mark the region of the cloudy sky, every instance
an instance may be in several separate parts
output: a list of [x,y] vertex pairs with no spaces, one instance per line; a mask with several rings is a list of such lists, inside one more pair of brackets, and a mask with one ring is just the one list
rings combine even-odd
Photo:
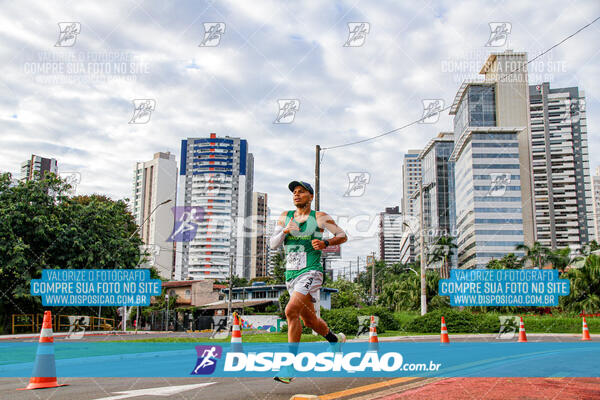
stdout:
[[[268,192],[271,211],[277,214],[292,205],[286,186],[291,178],[313,181],[315,144],[329,147],[370,137],[418,120],[423,114],[423,100],[440,99],[450,105],[462,80],[475,78],[489,53],[511,49],[528,52],[531,59],[600,15],[599,1],[553,1],[541,7],[538,2],[514,1],[365,2],[355,1],[261,1],[199,1],[5,2],[0,17],[0,94],[0,170],[19,175],[19,165],[33,153],[58,159],[60,172],[73,171],[82,174],[78,193],[103,193],[115,198],[130,197],[134,162],[151,159],[155,151],[172,151],[179,159],[180,139],[215,134],[246,138],[255,159],[255,191]],[[374,141],[323,152],[321,209],[342,217],[342,225],[356,234],[344,248],[344,258],[352,259],[377,250],[377,213],[388,207],[401,204],[401,160],[407,149],[422,148],[437,132],[452,130],[452,118],[445,112],[436,123],[416,125]],[[552,87],[575,86],[585,89],[591,166],[600,165],[598,127],[600,123],[600,21],[530,65],[530,84],[550,81]],[[370,180],[362,197],[345,197],[349,172],[368,172]],[[156,103],[148,123],[131,124],[134,99],[152,99]],[[275,124],[281,99],[298,99],[299,108],[292,123]],[[488,47],[491,22],[507,22],[511,30],[505,45]],[[206,22],[225,29],[219,40],[204,41]],[[349,40],[349,23],[365,23],[366,37]],[[58,35],[63,22],[75,22],[75,39]]]

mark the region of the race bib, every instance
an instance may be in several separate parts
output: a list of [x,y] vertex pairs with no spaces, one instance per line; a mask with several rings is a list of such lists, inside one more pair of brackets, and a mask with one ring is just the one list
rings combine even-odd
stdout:
[[288,252],[286,259],[286,270],[298,270],[302,269],[306,267],[306,252],[295,251],[297,252]]

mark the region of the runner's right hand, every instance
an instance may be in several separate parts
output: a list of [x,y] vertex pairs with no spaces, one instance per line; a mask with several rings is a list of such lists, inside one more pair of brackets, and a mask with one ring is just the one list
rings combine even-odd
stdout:
[[299,227],[293,219],[290,219],[290,220],[287,225],[284,229],[284,233],[289,234],[293,231],[299,231]]

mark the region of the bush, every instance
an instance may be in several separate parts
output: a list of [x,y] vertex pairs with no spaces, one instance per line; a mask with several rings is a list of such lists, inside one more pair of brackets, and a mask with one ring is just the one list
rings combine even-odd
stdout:
[[279,298],[278,300],[279,304],[279,316],[284,319],[286,319],[285,313],[285,309],[290,299],[290,295],[286,290]]
[[498,333],[500,328],[500,322],[498,316],[494,314],[474,314],[470,311],[460,311],[447,308],[435,310],[417,318],[405,324],[402,328],[407,332],[430,333],[439,333],[441,326],[441,317],[444,316],[449,333]]
[[352,307],[322,311],[322,317],[327,323],[333,332],[342,332],[347,335],[355,335],[359,329],[358,316],[365,316],[374,315],[379,317],[379,323],[377,327],[377,332],[382,333],[388,330],[400,330],[400,323],[395,319],[392,313],[386,308],[374,306],[370,306],[359,309]]
[[[312,333],[312,329],[307,327],[301,322],[303,328],[302,329],[302,334],[310,334]],[[282,326],[280,332],[283,333],[287,333],[288,331],[288,327],[287,322],[286,324]]]

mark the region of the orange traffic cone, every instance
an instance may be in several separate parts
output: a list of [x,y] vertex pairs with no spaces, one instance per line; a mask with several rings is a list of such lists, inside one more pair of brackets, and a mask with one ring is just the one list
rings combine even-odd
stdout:
[[33,372],[29,383],[26,388],[20,388],[16,390],[27,390],[67,386],[66,384],[57,384],[55,361],[53,341],[52,320],[51,311],[45,311],[36,356]]
[[371,352],[377,352],[379,349],[378,339],[376,327],[375,320],[374,316],[371,316],[370,325],[369,340],[369,344],[368,351]]
[[582,328],[582,341],[591,341],[591,339],[588,327],[586,322],[585,317],[583,317]]
[[440,342],[445,344],[449,344],[450,342],[446,325],[444,317],[442,315],[441,320],[441,335]]
[[241,331],[240,326],[240,322],[238,316],[238,314],[234,312],[233,315],[234,319],[233,320],[232,334],[231,341],[231,352],[243,352],[242,341]]
[[525,329],[523,319],[524,318],[520,317],[520,322],[519,335],[518,342],[527,342],[527,338]]

